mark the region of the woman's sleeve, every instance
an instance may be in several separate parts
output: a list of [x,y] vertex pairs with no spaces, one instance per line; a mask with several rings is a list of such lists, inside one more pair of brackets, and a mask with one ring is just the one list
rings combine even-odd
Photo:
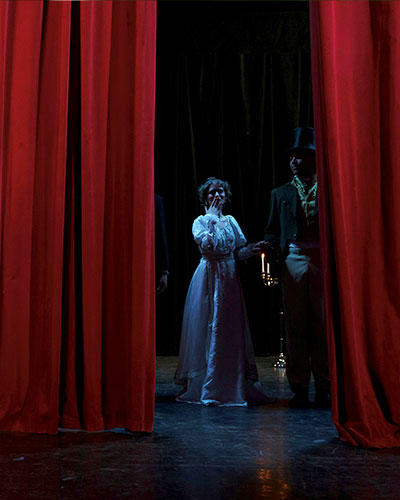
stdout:
[[236,239],[236,248],[234,254],[236,260],[244,260],[254,255],[253,254],[250,248],[246,247],[247,241],[239,225],[234,217],[230,216],[231,223],[234,230],[235,235]]
[[211,214],[207,214],[199,217],[194,221],[192,228],[192,233],[195,241],[199,246],[202,250],[206,250],[210,251],[215,249],[217,242],[216,225],[218,221],[218,217]]
[[245,246],[247,242],[247,241],[239,225],[236,220],[233,216],[229,216],[233,230],[234,230],[236,240],[235,243],[237,249]]

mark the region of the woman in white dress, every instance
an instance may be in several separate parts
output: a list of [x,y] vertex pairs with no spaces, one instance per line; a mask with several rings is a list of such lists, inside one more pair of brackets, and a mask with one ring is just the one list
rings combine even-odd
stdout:
[[216,406],[246,406],[250,404],[265,404],[275,401],[265,394],[259,382],[244,300],[235,262],[260,253],[261,242],[246,245],[246,239],[234,217],[222,214],[223,207],[231,195],[229,184],[224,181],[211,177],[199,189],[200,200],[205,207],[205,214],[198,217],[193,223],[192,232],[202,256],[199,264],[191,280],[186,299],[183,318],[180,352],[175,382],[184,385],[184,389],[176,399],[180,401]]

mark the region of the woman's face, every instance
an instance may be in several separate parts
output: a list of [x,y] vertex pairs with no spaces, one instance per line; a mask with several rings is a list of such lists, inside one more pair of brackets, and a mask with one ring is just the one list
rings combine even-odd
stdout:
[[213,183],[209,186],[208,190],[207,199],[207,205],[210,206],[210,205],[215,198],[219,203],[219,205],[222,209],[222,207],[225,203],[226,199],[226,194],[224,189],[221,185]]

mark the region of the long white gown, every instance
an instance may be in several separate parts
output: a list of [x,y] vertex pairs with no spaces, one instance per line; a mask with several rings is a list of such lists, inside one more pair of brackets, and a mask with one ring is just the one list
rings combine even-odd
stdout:
[[259,382],[244,300],[236,266],[235,260],[249,257],[251,253],[245,248],[246,240],[236,220],[230,215],[220,217],[209,214],[199,217],[194,221],[192,229],[194,238],[199,247],[202,257],[189,286],[184,309],[179,360],[174,382],[185,386],[177,401],[222,406],[246,406],[250,404],[265,404],[274,401],[264,393]]

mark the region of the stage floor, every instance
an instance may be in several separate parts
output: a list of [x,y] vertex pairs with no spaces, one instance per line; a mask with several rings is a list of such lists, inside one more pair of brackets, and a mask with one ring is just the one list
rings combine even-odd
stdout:
[[56,436],[19,434],[4,432],[0,433],[0,499],[150,499],[227,499],[272,499],[276,500],[331,499],[371,500],[400,499],[400,449],[375,451],[356,449],[339,440],[328,409],[288,410],[288,400],[291,395],[285,376],[271,366],[275,358],[257,358],[260,378],[270,395],[279,398],[276,404],[255,408],[214,408],[175,402],[174,395],[180,390],[172,383],[177,357],[157,357],[157,389],[154,433],[147,435],[136,435],[120,430],[99,433],[63,432]]

